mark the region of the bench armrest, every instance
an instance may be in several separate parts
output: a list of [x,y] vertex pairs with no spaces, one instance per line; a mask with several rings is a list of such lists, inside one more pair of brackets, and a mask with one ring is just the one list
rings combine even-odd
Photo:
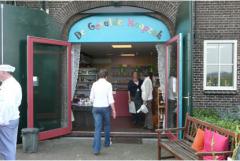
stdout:
[[161,133],[161,132],[170,131],[184,131],[185,129],[185,127],[180,127],[182,128],[172,128],[160,129],[156,129],[156,132]]
[[165,134],[161,132],[172,131],[184,131],[185,129],[185,127],[180,127],[182,128],[172,128],[160,129],[156,129],[156,131],[158,135],[158,140],[161,141],[162,135],[166,135]]
[[217,152],[214,151],[210,152],[198,152],[194,154],[200,157],[212,155],[211,156],[214,154],[214,155],[218,155],[231,154],[234,152],[232,151],[225,151]]

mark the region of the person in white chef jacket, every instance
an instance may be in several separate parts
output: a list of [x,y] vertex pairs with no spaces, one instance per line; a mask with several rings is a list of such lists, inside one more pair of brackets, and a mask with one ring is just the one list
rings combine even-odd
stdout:
[[19,121],[19,107],[21,103],[22,97],[22,90],[20,85],[16,79],[9,73],[11,73],[15,71],[15,67],[8,65],[2,64],[4,65],[0,65],[0,80],[1,84],[0,89],[0,160],[15,160],[16,158],[16,151],[17,137]]

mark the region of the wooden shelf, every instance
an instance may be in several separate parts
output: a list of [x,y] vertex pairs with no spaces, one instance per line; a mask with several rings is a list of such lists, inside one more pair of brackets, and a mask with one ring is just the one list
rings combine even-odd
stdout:
[[95,74],[79,74],[79,76],[98,76]]
[[113,82],[112,84],[120,84],[127,85],[129,83],[117,83]]
[[81,89],[77,90],[81,92],[82,91],[90,91],[90,89]]
[[157,120],[158,125],[157,123],[157,128],[161,128],[164,127],[164,123],[165,111],[165,105],[166,104],[162,103],[162,94],[163,94],[159,89],[155,89],[155,96],[156,98],[155,103],[157,106],[157,114],[158,122]]
[[87,84],[91,83],[91,84],[95,81],[87,82],[80,82],[82,81],[78,82],[78,84]]

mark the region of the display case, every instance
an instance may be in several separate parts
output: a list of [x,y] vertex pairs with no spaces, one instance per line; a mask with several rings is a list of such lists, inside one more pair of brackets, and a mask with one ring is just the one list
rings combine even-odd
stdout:
[[92,108],[92,103],[89,98],[92,85],[97,79],[97,75],[98,71],[96,68],[79,68],[79,73],[77,86],[74,98],[72,105],[73,112],[75,120],[73,123],[73,130],[93,130],[94,128],[92,113],[91,114]]
[[80,68],[79,71],[78,82],[76,91],[75,96],[75,102],[76,104],[76,99],[80,99],[79,100],[80,105],[85,106],[91,106],[89,98],[90,92],[92,85],[97,79],[97,69],[95,68]]
[[132,72],[136,71],[138,72],[140,77],[143,81],[144,77],[144,74],[142,73],[151,72],[156,73],[152,65],[133,66],[125,65],[121,65],[117,66],[113,66],[111,69],[111,73],[110,74],[111,78],[111,82],[113,86],[113,90],[128,90],[128,83],[131,79],[132,75]]
[[128,86],[128,83],[131,78],[131,74],[134,70],[135,72],[135,68],[131,67],[126,67],[128,66],[122,67],[124,66],[119,66],[117,67],[112,67],[111,70],[111,82],[113,86],[113,90],[127,90]]

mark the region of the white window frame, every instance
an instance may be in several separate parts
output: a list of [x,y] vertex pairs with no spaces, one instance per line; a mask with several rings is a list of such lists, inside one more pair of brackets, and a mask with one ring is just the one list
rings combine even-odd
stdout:
[[[237,90],[237,40],[204,40],[204,74],[203,72],[204,76],[203,86],[204,90]],[[207,79],[207,47],[208,44],[225,44],[228,43],[232,43],[234,45],[233,50],[233,86],[229,87],[219,86],[208,86],[206,85]],[[219,65],[220,67],[220,64]]]

